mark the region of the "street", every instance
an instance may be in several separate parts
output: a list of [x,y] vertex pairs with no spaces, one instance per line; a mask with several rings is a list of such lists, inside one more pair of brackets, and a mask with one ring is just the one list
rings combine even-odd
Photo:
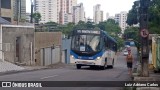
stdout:
[[[83,69],[77,70],[75,66],[71,65],[67,65],[65,68],[51,69],[40,70],[36,71],[28,72],[24,72],[12,74],[0,76],[0,81],[127,81],[131,80],[131,76],[130,78],[127,71],[126,61],[125,60],[125,56],[123,56],[123,52],[120,52],[118,56],[118,60],[116,61],[113,69],[111,68],[106,68],[105,70],[93,69],[90,68],[86,66],[81,68]],[[62,88],[57,87],[55,88],[29,88],[31,90],[51,90],[49,89],[56,90],[123,90],[123,88],[115,87],[117,88],[105,87],[79,87],[81,88],[73,87],[60,87]],[[28,90],[28,88],[7,88],[3,88],[3,90],[11,90],[9,89],[16,90]],[[136,56],[136,48],[132,48],[132,52],[134,56],[135,58]]]

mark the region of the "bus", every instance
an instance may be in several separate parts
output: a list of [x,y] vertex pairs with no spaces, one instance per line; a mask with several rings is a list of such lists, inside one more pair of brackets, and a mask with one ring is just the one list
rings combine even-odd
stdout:
[[116,60],[117,56],[116,57],[117,48],[117,44],[116,40],[107,34],[108,33],[102,30],[91,30],[85,29],[87,30],[82,29],[84,30],[73,30],[71,33],[71,42],[70,59],[70,63],[74,63],[76,65],[77,69],[79,69],[83,66],[90,66],[91,68],[95,66],[97,66],[102,69],[104,70],[106,67],[111,66],[109,67],[113,68],[115,60]]

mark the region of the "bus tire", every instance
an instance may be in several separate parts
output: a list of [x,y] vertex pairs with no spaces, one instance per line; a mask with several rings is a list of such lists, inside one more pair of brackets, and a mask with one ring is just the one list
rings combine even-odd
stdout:
[[111,67],[112,69],[114,66],[114,59],[113,59]]
[[105,70],[105,64],[104,66],[100,66],[100,68],[101,70]]
[[81,69],[81,65],[80,64],[76,64],[77,69]]
[[90,68],[92,69],[96,66],[91,65]]
[[106,69],[107,59],[106,57],[104,66],[100,66],[101,71],[102,70],[105,70]]

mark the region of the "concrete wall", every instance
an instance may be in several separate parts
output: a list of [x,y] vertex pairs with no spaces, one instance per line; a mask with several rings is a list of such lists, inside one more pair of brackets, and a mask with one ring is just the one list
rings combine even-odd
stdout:
[[[19,63],[23,63],[27,65],[35,64],[34,63],[34,27],[27,26],[23,26],[9,25],[2,25],[2,43],[3,43],[2,45],[3,49],[2,49],[4,53],[4,59],[7,61],[14,63],[18,62]],[[16,57],[16,41],[18,37],[19,39],[19,50],[18,48],[19,52],[19,57]]]
[[43,48],[55,46],[60,46],[61,48],[62,37],[62,33],[60,32],[35,32],[35,57],[36,65],[41,65],[42,61],[41,63],[41,54],[40,50]]

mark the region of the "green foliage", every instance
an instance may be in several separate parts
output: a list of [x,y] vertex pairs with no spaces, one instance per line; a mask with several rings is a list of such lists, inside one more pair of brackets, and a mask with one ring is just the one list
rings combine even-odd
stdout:
[[33,19],[34,17],[35,23],[39,23],[39,22],[41,18],[41,14],[38,12],[36,12],[32,14]]
[[139,48],[140,47],[139,38],[139,28],[137,27],[127,27],[127,29],[125,31],[123,36],[125,37],[125,40],[129,40],[130,39],[134,40],[136,47]]
[[74,23],[68,23],[65,28],[64,26],[62,29],[62,33],[68,35],[69,35],[69,34],[73,29],[75,25]]
[[[148,11],[149,20],[149,24],[148,22],[149,26],[148,24],[149,28],[149,32],[153,34],[160,34],[160,29],[159,31],[160,25],[160,0],[152,0],[151,2],[150,0],[149,13]],[[137,11],[141,9],[139,9],[139,1],[135,1],[133,7],[132,5],[132,9],[129,11],[127,19],[127,24],[131,26],[131,25],[139,23],[137,22],[139,21],[137,21],[140,16],[139,17],[140,13],[139,15],[140,10],[139,12]]]
[[97,25],[95,26],[97,26],[102,30],[106,31],[108,34],[114,38],[115,38],[115,39],[118,43],[118,49],[120,49],[122,47],[124,42],[123,39],[118,36],[120,33],[121,35],[121,30],[118,24],[119,23],[116,23],[114,19],[108,19],[107,21],[101,22]]
[[149,29],[150,33],[153,33],[160,34],[160,29],[159,31],[160,25],[160,0],[155,0],[151,1],[151,2],[149,10],[149,17],[150,15],[149,20]]
[[137,24],[138,22],[138,20],[139,16],[138,18],[139,12],[138,14],[139,6],[139,1],[135,1],[133,6],[132,7],[131,11],[130,9],[128,14],[127,17],[127,21],[126,21],[129,26],[130,24],[130,26],[134,24]]
[[116,23],[114,19],[108,19],[107,21],[101,22],[97,25],[96,26],[100,28],[100,29],[105,31],[117,41],[118,45],[118,49],[121,49],[119,48],[123,47],[123,43],[124,43],[123,39],[118,36],[120,33],[121,35],[121,29],[118,24],[119,23]]
[[51,22],[44,23],[47,25],[52,25],[57,26],[58,24],[58,23],[50,21]]

